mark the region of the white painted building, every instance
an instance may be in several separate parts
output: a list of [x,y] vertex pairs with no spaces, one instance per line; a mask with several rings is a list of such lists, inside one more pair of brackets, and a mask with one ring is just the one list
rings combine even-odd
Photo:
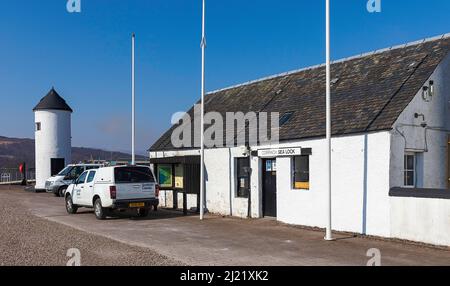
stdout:
[[[442,36],[338,61],[332,64],[332,114],[333,120],[332,157],[332,203],[333,230],[415,241],[438,245],[450,246],[450,191],[449,187],[450,169],[450,36]],[[205,151],[206,185],[206,207],[209,212],[225,215],[257,218],[271,216],[284,223],[322,228],[326,226],[327,191],[325,177],[326,144],[325,139],[325,68],[320,65],[209,93],[206,99],[205,112],[280,112],[280,144],[240,146],[229,148],[210,148]],[[171,142],[171,133],[180,125],[174,125],[150,149],[150,157],[162,187],[161,205],[172,206],[173,193],[187,191],[188,207],[197,206],[199,155],[198,148],[174,148]],[[291,155],[279,155],[288,150]],[[193,132],[193,137],[198,137],[198,132]]]
[[71,116],[72,110],[67,104],[64,99],[60,97],[56,91],[52,88],[50,92],[43,98],[33,110],[35,115],[35,152],[36,184],[35,189],[40,190],[45,189],[45,181],[50,177],[60,172],[66,165],[71,163]]

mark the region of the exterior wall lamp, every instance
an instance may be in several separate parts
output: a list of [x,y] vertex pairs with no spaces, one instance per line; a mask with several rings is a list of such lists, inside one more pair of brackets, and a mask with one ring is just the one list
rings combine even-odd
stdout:
[[252,152],[252,151],[249,145],[247,143],[247,145],[242,147],[242,155],[246,157],[247,157],[251,156]]
[[425,102],[431,102],[435,92],[434,81],[432,80],[430,80],[428,86],[424,86],[422,89],[422,97]]
[[415,113],[414,116],[416,119],[420,117],[422,117],[422,120],[421,127],[426,128],[428,126],[425,120],[425,115],[423,114]]

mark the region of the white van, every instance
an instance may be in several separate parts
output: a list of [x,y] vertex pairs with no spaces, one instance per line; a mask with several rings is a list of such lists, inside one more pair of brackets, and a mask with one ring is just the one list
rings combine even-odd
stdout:
[[64,197],[67,187],[75,181],[84,171],[92,169],[97,169],[103,166],[102,164],[73,164],[69,165],[57,174],[53,176],[46,180],[45,184],[45,188],[47,192],[55,194],[55,196],[60,197]]
[[143,217],[148,216],[149,211],[152,207],[156,209],[159,204],[159,187],[151,170],[148,166],[114,166],[84,171],[75,182],[68,187],[65,195],[66,209],[69,214],[75,214],[80,207],[94,208],[97,219],[104,219],[109,215],[112,210],[117,210],[136,209],[138,216]]

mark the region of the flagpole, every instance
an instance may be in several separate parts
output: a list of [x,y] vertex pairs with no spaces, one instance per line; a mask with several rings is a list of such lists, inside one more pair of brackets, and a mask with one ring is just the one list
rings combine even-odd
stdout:
[[200,138],[201,138],[200,142],[201,146],[201,155],[200,178],[200,220],[203,220],[204,216],[204,201],[205,183],[204,179],[205,175],[204,160],[204,108],[205,86],[205,50],[206,46],[205,29],[205,16],[206,4],[204,0],[202,2],[202,38],[201,42],[202,58],[202,68],[201,77],[202,75],[201,84],[201,133]]
[[332,201],[331,160],[331,94],[331,73],[330,50],[330,0],[326,0],[326,150],[326,170],[327,174],[326,178],[327,188],[327,220],[326,233],[325,240],[329,241],[333,240],[332,233]]
[[136,161],[135,160],[135,33],[133,33],[132,36],[132,163],[130,164],[135,165]]

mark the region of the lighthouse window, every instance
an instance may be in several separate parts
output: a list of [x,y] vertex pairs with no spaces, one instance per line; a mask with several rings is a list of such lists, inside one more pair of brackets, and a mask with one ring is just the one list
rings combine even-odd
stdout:
[[36,131],[40,131],[41,129],[41,124],[42,123],[38,122],[36,124]]

